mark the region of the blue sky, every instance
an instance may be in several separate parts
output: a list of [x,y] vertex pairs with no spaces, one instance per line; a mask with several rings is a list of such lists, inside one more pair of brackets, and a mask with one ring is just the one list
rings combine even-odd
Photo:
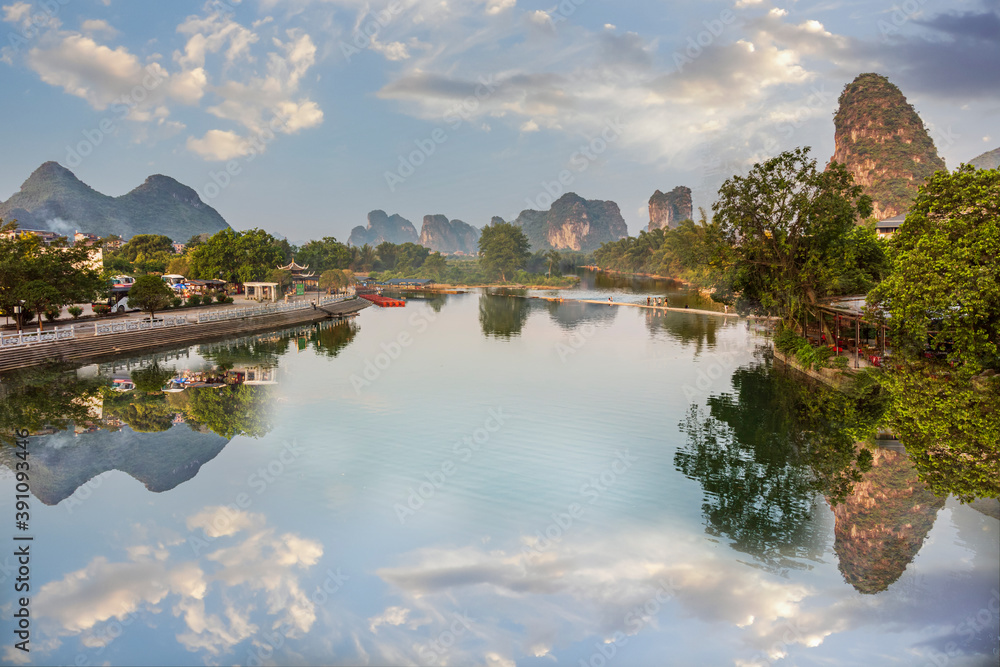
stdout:
[[0,49],[5,159],[0,162],[0,199],[7,199],[40,163],[55,159],[102,193],[122,195],[153,173],[165,173],[194,188],[237,229],[260,227],[298,241],[330,234],[344,241],[372,208],[400,214],[419,225],[423,215],[439,213],[483,227],[495,214],[511,220],[524,208],[542,208],[563,190],[618,203],[633,235],[648,222],[647,201],[652,192],[686,184],[694,190],[694,204],[709,208],[722,179],[782,150],[807,144],[824,164],[834,150],[832,117],[841,88],[861,72],[879,71],[899,86],[920,114],[950,168],[1000,144],[1000,8],[998,0],[885,2],[737,0],[693,3],[620,0],[229,0],[150,2],[115,0],[18,0],[2,5]]

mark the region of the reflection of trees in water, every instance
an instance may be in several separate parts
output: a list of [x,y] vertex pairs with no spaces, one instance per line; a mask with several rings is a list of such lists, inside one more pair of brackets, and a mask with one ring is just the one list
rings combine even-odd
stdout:
[[519,336],[530,312],[530,305],[527,299],[517,296],[485,294],[480,296],[479,303],[479,318],[484,336],[508,339]]
[[675,454],[675,465],[684,475],[701,483],[705,494],[703,506],[709,534],[729,537],[734,549],[752,555],[764,568],[774,571],[805,567],[799,559],[819,560],[823,549],[822,539],[813,517],[816,490],[826,493],[833,504],[843,499],[870,463],[870,453],[854,448],[859,435],[875,431],[877,407],[870,410],[865,406],[879,404],[876,388],[852,397],[798,382],[762,364],[736,371],[733,377],[734,393],[711,397],[708,401],[709,414],[693,405],[685,422],[681,426],[689,441]]
[[1000,497],[1000,377],[968,379],[959,378],[950,368],[920,364],[904,365],[886,370],[882,380],[893,398],[889,415],[889,423],[897,437],[904,445],[922,480],[939,496],[954,494],[965,501],[978,497]]
[[289,342],[295,335],[295,330],[282,331],[245,337],[219,343],[206,344],[198,346],[198,354],[208,361],[223,369],[231,369],[240,365],[270,367],[278,366],[279,357],[288,351]]
[[57,430],[64,430],[75,423],[83,424],[93,418],[94,406],[99,404],[100,389],[108,383],[103,378],[80,378],[75,372],[62,365],[50,365],[23,369],[4,374],[0,387],[0,441],[9,441],[15,429],[26,429],[34,433],[48,427]]
[[310,339],[315,349],[320,353],[330,357],[337,357],[341,350],[351,343],[359,330],[358,326],[352,321],[339,322],[341,323],[323,322],[317,324],[312,333]]
[[646,310],[645,315],[647,326],[651,333],[656,334],[661,332],[685,345],[694,344],[696,354],[700,354],[706,346],[710,349],[717,345],[717,330],[725,325],[719,317],[666,311]]
[[553,322],[563,329],[574,330],[584,323],[613,322],[620,308],[616,306],[588,303],[574,300],[560,301],[543,301],[544,306]]

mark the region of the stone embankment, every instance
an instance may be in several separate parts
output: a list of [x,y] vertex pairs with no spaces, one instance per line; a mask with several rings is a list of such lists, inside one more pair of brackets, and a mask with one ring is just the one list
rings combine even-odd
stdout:
[[371,304],[363,299],[350,299],[314,308],[304,308],[208,322],[195,322],[162,328],[124,331],[99,335],[78,334],[71,339],[0,349],[0,372],[29,367],[51,362],[86,363],[117,355],[209,341],[325,320],[351,317]]

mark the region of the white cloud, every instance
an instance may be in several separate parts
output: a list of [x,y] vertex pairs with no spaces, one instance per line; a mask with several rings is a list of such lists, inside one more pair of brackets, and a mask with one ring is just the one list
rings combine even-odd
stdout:
[[186,145],[187,149],[206,160],[223,161],[247,155],[251,152],[251,147],[247,140],[236,133],[231,131],[215,130],[208,130],[202,138],[188,137]]
[[523,133],[534,132],[539,131],[539,127],[537,123],[533,120],[529,120],[520,127],[520,131]]
[[516,4],[516,0],[488,0],[486,10],[487,15],[496,15],[509,9],[513,8]]
[[4,22],[17,23],[28,17],[32,8],[30,4],[26,2],[16,2],[11,5],[4,5],[2,8],[4,12]]
[[104,20],[100,19],[86,19],[81,25],[81,31],[85,33],[92,34],[98,33],[110,36],[117,35],[118,31]]

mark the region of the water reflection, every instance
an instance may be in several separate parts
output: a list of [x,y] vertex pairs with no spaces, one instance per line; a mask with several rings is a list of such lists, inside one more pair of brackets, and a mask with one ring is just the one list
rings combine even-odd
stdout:
[[872,468],[863,474],[844,501],[835,506],[835,551],[838,557],[840,570],[846,581],[861,593],[877,593],[886,590],[898,580],[919,551],[937,516],[938,510],[944,506],[946,498],[934,496],[918,478],[912,463],[904,452],[883,448],[873,450]]
[[646,325],[650,332],[655,335],[663,334],[685,345],[694,345],[696,354],[700,354],[705,349],[714,349],[717,344],[718,333],[722,328],[738,323],[735,318],[728,320],[715,316],[652,310],[644,311]]
[[736,550],[750,554],[762,568],[780,572],[809,566],[803,560],[817,561],[823,549],[813,518],[816,514],[816,491],[823,493],[834,506],[851,496],[863,473],[871,469],[872,451],[855,443],[873,438],[884,413],[884,397],[873,383],[852,396],[810,384],[773,369],[767,362],[750,367],[737,370],[732,378],[734,393],[714,396],[708,399],[709,414],[693,405],[682,427],[688,442],[675,455],[675,465],[684,475],[701,483],[705,494],[703,509],[709,534],[728,538]]
[[584,324],[593,324],[602,323],[609,324],[613,321],[621,308],[602,304],[587,303],[575,300],[565,300],[563,301],[546,301],[542,302],[552,321],[558,326],[563,329],[572,331]]
[[506,339],[519,336],[531,310],[530,302],[521,296],[502,294],[482,294],[479,299],[479,320],[484,336]]

